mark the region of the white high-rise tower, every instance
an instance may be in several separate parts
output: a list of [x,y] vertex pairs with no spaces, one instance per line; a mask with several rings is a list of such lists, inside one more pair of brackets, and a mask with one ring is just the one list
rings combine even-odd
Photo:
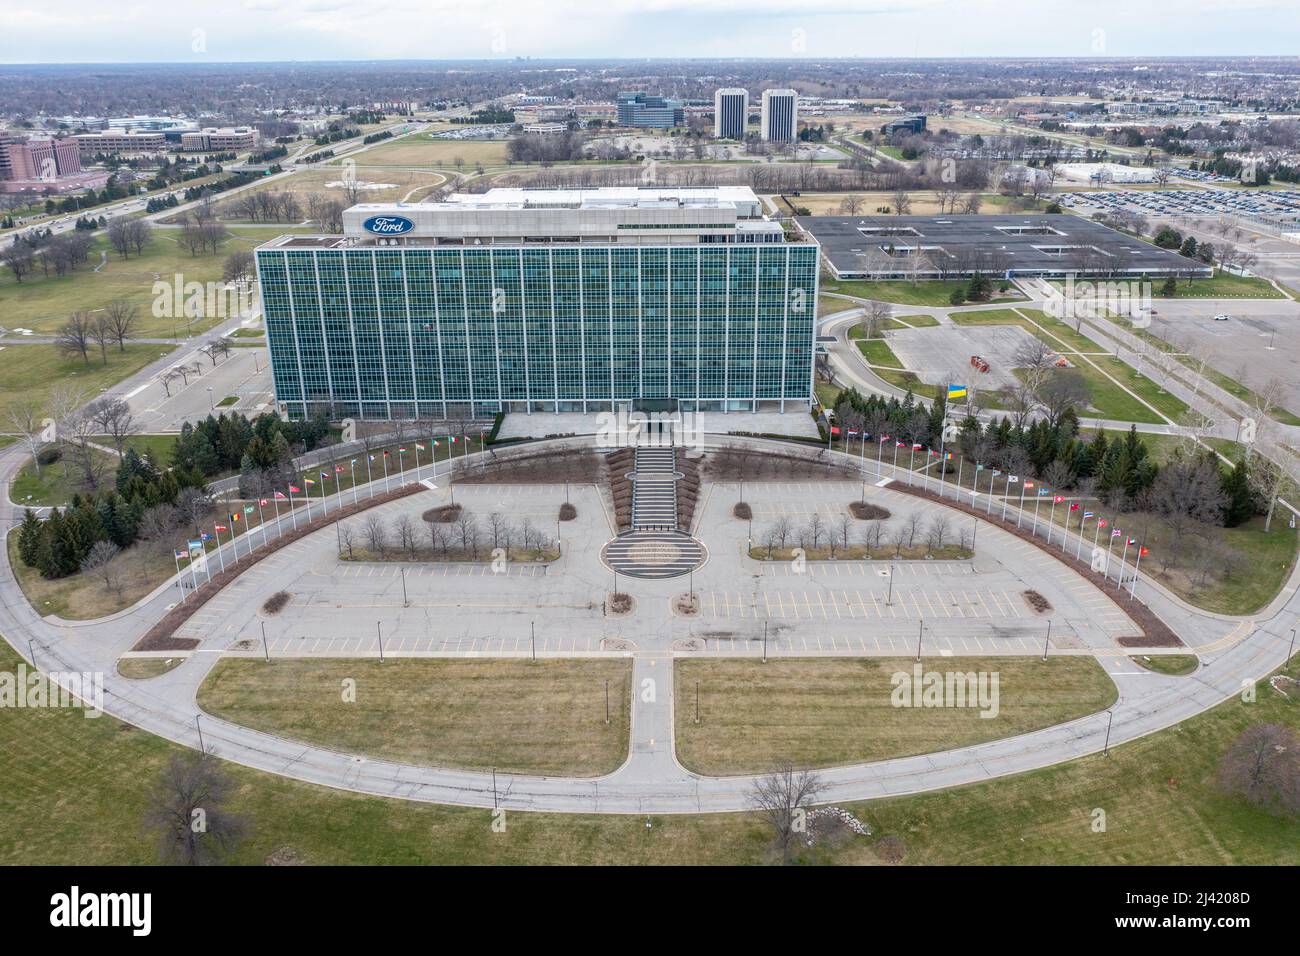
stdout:
[[795,139],[797,131],[797,92],[792,89],[773,89],[763,91],[761,102],[761,135],[763,140],[777,142],[790,142]]
[[748,119],[749,95],[747,89],[737,88],[722,88],[715,91],[715,115],[714,134],[715,138],[741,140],[745,138]]

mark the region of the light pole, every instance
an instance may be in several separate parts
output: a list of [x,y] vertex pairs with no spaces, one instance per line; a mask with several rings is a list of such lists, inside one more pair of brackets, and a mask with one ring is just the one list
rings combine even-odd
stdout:
[[261,632],[264,648],[264,655],[265,661],[269,663],[269,647],[268,645],[264,621],[261,622]]
[[1052,623],[1050,618],[1047,623],[1047,628],[1042,659],[1044,662],[1047,660],[1051,629]]
[[213,392],[213,387],[207,387],[207,392],[209,393],[210,407],[210,411],[215,410],[215,406]]
[[1103,751],[1103,756],[1109,756],[1109,738],[1113,721],[1113,712],[1107,710],[1108,720]]
[[923,628],[923,620],[918,622],[918,642],[916,660],[918,663],[921,661]]

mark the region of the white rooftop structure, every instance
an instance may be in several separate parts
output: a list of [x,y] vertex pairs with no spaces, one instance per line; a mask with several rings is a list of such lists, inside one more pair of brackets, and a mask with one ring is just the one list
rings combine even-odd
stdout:
[[781,224],[763,217],[761,201],[748,187],[610,187],[589,189],[496,188],[480,194],[455,194],[438,203],[362,203],[348,209],[343,214],[344,236],[347,243],[372,242],[389,245],[563,243],[676,244],[731,242],[782,242],[785,236]]

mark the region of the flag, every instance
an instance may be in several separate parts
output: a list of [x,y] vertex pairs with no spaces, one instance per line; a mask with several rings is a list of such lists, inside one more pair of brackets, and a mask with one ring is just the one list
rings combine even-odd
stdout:
[[334,473],[338,474],[343,472],[344,470],[341,465],[335,465],[334,469]]
[[205,542],[211,540],[212,536],[206,532],[202,532],[200,536],[201,541]]
[[1056,494],[1053,498],[1053,503],[1060,503],[1064,501],[1064,497]]
[[1111,531],[1111,538],[1117,538],[1122,536],[1122,533],[1120,529],[1116,528]]
[[1050,493],[1050,489],[1044,486],[1040,486],[1037,491],[1038,496],[1045,496]]
[[215,530],[219,532],[228,530],[228,526],[220,524],[215,524],[214,526]]
[[301,489],[296,486],[292,484],[288,486],[289,493],[301,493]]
[[886,441],[892,438],[887,434],[883,434],[879,437],[881,442]]
[[1139,556],[1145,556],[1149,553],[1149,549],[1144,546],[1139,548]]
[[455,436],[451,436],[449,440],[450,440],[451,443],[456,443],[459,439]]
[[250,515],[254,513],[256,509],[254,505],[248,505],[244,507],[243,512],[246,515]]
[[175,549],[174,552],[174,556],[176,559],[185,558],[189,557],[189,553],[187,550]]
[[439,440],[435,439],[431,442],[434,448],[441,446]]
[[921,450],[923,447],[922,443],[914,442],[912,445],[912,450]]
[[386,458],[390,456],[390,452],[387,450],[382,451],[382,456]]
[[232,524],[240,520],[240,514],[237,512],[228,515],[228,519]]
[[993,477],[996,477],[1002,475],[1002,474],[1001,470],[995,469],[993,471]]
[[1015,475],[1008,475],[1007,480],[1006,478],[1007,483],[1018,483],[1020,480],[1019,476]]
[[1023,483],[1026,490],[1027,490],[1035,487],[1035,483],[1031,480],[1027,480]]
[[899,440],[895,442],[897,448],[898,447],[905,447],[906,442]]
[[268,499],[264,498],[260,498],[258,504],[260,506],[264,506],[268,504]]
[[[317,484],[315,480],[308,477],[304,476],[304,482],[308,485],[312,485]],[[298,490],[296,489],[290,489],[293,490]]]
[[1098,528],[1104,528],[1108,526],[1108,521],[1105,519],[1099,519],[1097,523]]
[[426,450],[426,446],[417,442],[413,445],[416,449],[421,451]]
[[1130,537],[1126,539],[1126,546],[1132,546],[1137,544],[1137,540]]
[[277,500],[285,500],[286,496],[278,491],[274,491],[274,498]]
[[356,465],[358,459],[352,459],[350,463],[351,466],[355,466],[355,463]]
[[853,429],[847,429],[847,435],[851,436],[859,434],[858,431]]
[[1083,512],[1083,516],[1085,519],[1094,517],[1094,512],[1086,510]]
[[976,463],[976,471],[980,471],[984,470],[985,466],[984,465],[980,463]]
[[948,385],[947,390],[947,396],[948,400],[963,399],[967,398],[967,387],[964,385]]
[[369,455],[368,454],[368,459],[370,462],[374,462],[376,460],[375,456],[373,454]]
[[953,456],[954,455],[950,452],[949,452],[945,454],[945,460],[951,460]]
[[398,451],[400,455],[406,453],[407,449],[406,447],[399,447]]
[[1076,501],[1070,504],[1069,511],[1076,511],[1079,509],[1079,505]]

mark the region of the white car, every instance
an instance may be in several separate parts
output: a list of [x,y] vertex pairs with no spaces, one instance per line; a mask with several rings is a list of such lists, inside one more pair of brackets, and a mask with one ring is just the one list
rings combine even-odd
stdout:
[[1228,321],[1230,318],[1230,316],[1226,314],[1219,314],[1214,316],[1214,321]]

